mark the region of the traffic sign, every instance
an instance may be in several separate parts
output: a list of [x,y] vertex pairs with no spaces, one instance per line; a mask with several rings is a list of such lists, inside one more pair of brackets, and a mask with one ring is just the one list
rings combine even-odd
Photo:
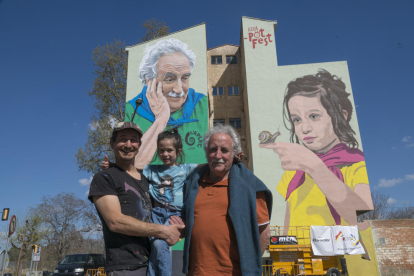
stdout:
[[37,246],[37,251],[34,251],[33,254],[33,261],[40,261],[40,257],[41,247],[39,246]]
[[9,228],[9,236],[11,236],[15,231],[17,223],[16,218],[16,217],[17,216],[13,215],[10,221]]
[[[7,251],[5,250],[3,250],[0,254],[0,270],[4,271],[5,268],[7,268],[10,259],[9,258],[9,254],[5,252]],[[4,261],[4,256],[7,259],[5,260]],[[4,268],[3,270],[3,266],[4,264]]]

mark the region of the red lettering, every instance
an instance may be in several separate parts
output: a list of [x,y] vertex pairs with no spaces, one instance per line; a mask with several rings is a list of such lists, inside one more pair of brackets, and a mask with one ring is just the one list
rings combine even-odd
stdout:
[[253,49],[255,49],[255,44],[257,44],[257,39],[253,39],[252,41],[253,45]]
[[265,37],[263,33],[264,29],[260,29],[261,37]]
[[270,36],[271,38],[271,34],[269,32],[266,36],[268,37],[269,41],[270,42],[274,42],[272,41],[271,41]]
[[252,41],[251,38],[253,37],[253,33],[249,33],[249,41],[251,42]]
[[265,38],[265,46],[269,45],[268,44],[267,38]]
[[261,38],[259,38],[258,42],[259,44],[263,44],[263,39]]

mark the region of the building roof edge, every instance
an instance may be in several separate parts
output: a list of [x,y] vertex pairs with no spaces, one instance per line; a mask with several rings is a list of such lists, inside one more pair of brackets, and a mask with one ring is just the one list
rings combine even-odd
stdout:
[[154,40],[159,39],[163,37],[175,34],[192,28],[202,25],[206,25],[206,23],[204,22],[201,23],[187,28],[171,33],[170,33],[164,36],[159,37],[143,42],[139,43],[129,46],[125,47],[125,50],[128,50],[130,48],[146,43],[150,42]]
[[254,19],[257,20],[276,23],[278,22],[275,20],[269,20],[257,18],[245,16],[242,16],[242,18]]
[[221,47],[225,46],[229,46],[240,47],[239,45],[229,44],[222,44],[224,45],[220,45],[209,49],[207,49],[207,51],[215,49]]

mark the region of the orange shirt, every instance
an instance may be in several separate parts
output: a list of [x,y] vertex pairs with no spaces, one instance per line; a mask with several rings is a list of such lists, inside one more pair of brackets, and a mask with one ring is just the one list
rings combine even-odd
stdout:
[[[193,225],[190,247],[190,252],[189,271],[188,276],[205,275],[241,275],[240,264],[240,260],[235,232],[230,218],[228,213],[229,201],[228,179],[215,183],[208,182],[205,177],[199,183],[199,189],[194,208],[194,227]],[[263,225],[269,223],[269,216],[264,191],[256,194],[256,204],[258,225]],[[231,185],[238,185],[236,183]]]

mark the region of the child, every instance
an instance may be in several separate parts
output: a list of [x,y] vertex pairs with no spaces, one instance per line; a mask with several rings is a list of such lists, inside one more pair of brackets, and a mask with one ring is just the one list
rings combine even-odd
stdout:
[[[164,165],[148,165],[144,167],[143,173],[150,183],[149,191],[154,200],[154,207],[152,210],[152,223],[169,225],[168,221],[171,216],[181,216],[183,204],[183,188],[184,182],[188,176],[196,170],[199,164],[183,164],[182,141],[177,129],[175,128],[171,131],[165,131],[159,134],[157,140],[157,150],[158,156]],[[150,238],[151,248],[147,276],[171,275],[171,258],[168,244],[163,239]]]

